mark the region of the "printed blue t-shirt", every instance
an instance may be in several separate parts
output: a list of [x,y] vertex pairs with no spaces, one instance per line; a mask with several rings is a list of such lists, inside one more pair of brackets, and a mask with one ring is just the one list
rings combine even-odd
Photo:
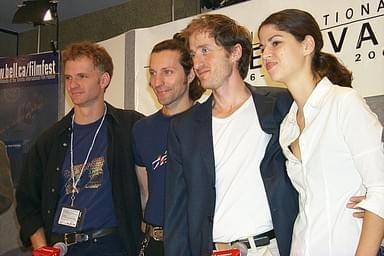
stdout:
[[163,115],[160,110],[152,115],[136,122],[133,128],[133,148],[136,165],[146,167],[148,178],[148,185],[149,195],[144,215],[145,221],[153,225],[163,226],[164,216],[164,204],[165,190],[164,186],[165,182],[165,175],[167,159],[167,147],[168,133],[171,117]]
[[[61,233],[92,230],[117,226],[117,221],[113,205],[112,194],[112,187],[107,162],[107,147],[108,143],[107,134],[107,120],[105,120],[98,134],[80,180],[77,186],[79,193],[75,195],[74,208],[81,209],[84,215],[83,220],[78,227],[74,228],[58,224],[59,217],[63,206],[67,207],[71,206],[72,184],[70,165],[70,147],[63,162],[62,173],[59,184],[60,192],[60,197],[56,211],[53,225],[52,232],[57,233]],[[102,119],[90,124],[82,125],[74,124],[74,130],[73,161],[76,180],[77,180],[96,131]]]

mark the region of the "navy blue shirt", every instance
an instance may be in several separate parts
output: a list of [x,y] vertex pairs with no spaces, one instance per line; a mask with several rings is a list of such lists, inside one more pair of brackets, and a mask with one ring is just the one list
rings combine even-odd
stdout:
[[[97,136],[93,147],[80,179],[76,187],[80,193],[75,193],[74,208],[82,210],[83,218],[78,227],[74,228],[58,224],[59,217],[63,207],[70,207],[73,184],[71,176],[70,147],[69,147],[63,164],[62,173],[60,180],[60,197],[56,211],[52,231],[56,233],[61,233],[104,228],[117,226],[117,222],[114,210],[112,198],[112,187],[106,158],[107,154],[107,125],[105,120]],[[74,124],[73,135],[73,161],[75,176],[75,180],[77,180],[98,126],[100,125],[101,119],[91,124],[83,125]]]
[[165,175],[167,159],[167,147],[168,133],[171,117],[163,115],[160,110],[152,115],[136,122],[133,128],[133,147],[136,165],[146,167],[148,178],[148,183],[149,195],[145,210],[144,217],[145,221],[153,225],[163,226],[164,216],[164,191]]

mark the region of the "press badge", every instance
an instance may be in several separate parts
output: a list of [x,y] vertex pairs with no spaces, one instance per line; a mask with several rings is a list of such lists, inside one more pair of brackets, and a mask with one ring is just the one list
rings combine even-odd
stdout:
[[75,228],[76,227],[77,227],[80,222],[82,216],[82,212],[78,209],[66,207],[63,207],[59,217],[58,224],[59,224]]

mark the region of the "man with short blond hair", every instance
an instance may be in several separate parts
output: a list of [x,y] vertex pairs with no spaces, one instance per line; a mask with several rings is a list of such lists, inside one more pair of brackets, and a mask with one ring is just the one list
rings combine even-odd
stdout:
[[131,129],[134,123],[142,117],[140,113],[130,110],[117,109],[104,101],[104,94],[111,81],[113,70],[112,58],[104,48],[94,43],[82,42],[69,45],[63,52],[65,87],[74,107],[68,114],[41,135],[28,154],[16,195],[17,201],[16,213],[21,227],[20,233],[23,244],[27,246],[32,245],[33,249],[62,242],[68,246],[68,254],[72,256],[83,255],[136,255],[140,234],[141,213],[139,188],[135,172],[133,154],[131,144]]

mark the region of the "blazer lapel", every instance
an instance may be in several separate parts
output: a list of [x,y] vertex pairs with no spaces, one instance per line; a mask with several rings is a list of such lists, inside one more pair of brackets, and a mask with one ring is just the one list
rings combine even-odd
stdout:
[[257,88],[250,86],[250,90],[251,90],[258,117],[261,127],[263,131],[269,134],[272,134],[278,131],[280,124],[276,122],[276,120],[274,116],[274,111],[276,103],[276,99],[267,95],[268,93],[261,90],[261,88],[259,92],[258,88]]
[[276,151],[280,150],[279,141],[278,142],[279,135],[279,131],[280,123],[276,119],[276,100],[274,97],[268,96],[268,91],[261,88],[252,87],[250,89],[252,93],[253,98],[261,128],[266,133],[271,135],[271,138],[268,144],[262,161],[260,165],[260,172],[262,176],[266,190],[269,184],[266,180],[268,177],[269,181],[272,177],[274,177],[276,173],[273,169],[270,163],[274,161],[273,157]]
[[213,145],[212,124],[212,104],[213,96],[211,95],[205,102],[200,105],[200,111],[196,111],[196,131],[194,131],[196,134],[196,141],[199,148],[201,157],[210,177],[214,183],[215,181],[215,165]]

